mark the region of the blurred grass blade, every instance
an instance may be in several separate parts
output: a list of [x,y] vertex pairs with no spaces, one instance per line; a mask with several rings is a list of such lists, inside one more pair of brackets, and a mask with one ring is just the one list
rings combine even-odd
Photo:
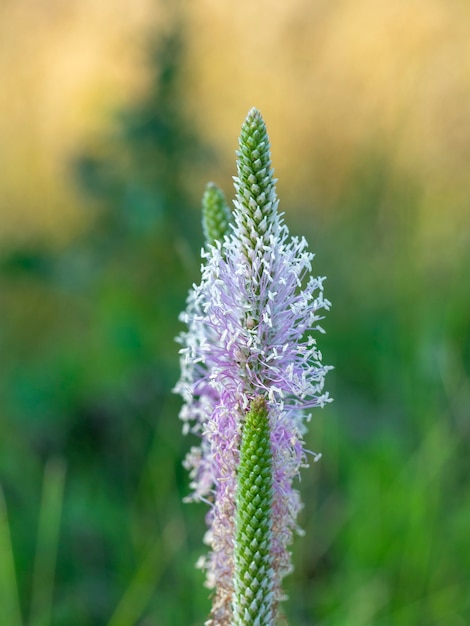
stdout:
[[56,559],[62,510],[65,475],[65,465],[61,459],[52,459],[47,462],[44,470],[43,489],[40,507],[36,553],[33,578],[30,618],[30,626],[50,626],[51,620]]
[[144,558],[134,576],[109,622],[107,626],[135,626],[138,622],[155,592],[159,579],[171,560],[179,550],[184,540],[184,530],[174,521],[167,526],[162,536],[157,538]]
[[22,622],[16,577],[12,544],[5,500],[4,499],[3,491],[0,486],[0,604],[2,616],[2,623],[8,624],[8,626],[21,626]]

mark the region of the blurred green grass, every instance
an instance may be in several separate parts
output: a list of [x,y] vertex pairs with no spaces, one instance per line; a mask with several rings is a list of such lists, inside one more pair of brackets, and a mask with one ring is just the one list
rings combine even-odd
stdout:
[[[198,209],[199,193],[187,173],[194,167],[211,169],[217,156],[197,137],[187,119],[180,63],[185,44],[180,23],[154,49],[155,80],[146,100],[120,117],[119,132],[103,150],[77,156],[74,168],[84,204],[96,210],[93,226],[60,252],[37,245],[6,252],[1,259],[0,479],[6,503],[0,510],[0,600],[9,624],[36,626],[163,626],[202,624],[209,610],[208,592],[194,563],[203,551],[205,507],[181,503],[189,484],[181,462],[192,441],[183,438],[177,415],[180,401],[170,393],[179,373],[175,340],[188,286],[197,279],[201,238]],[[284,610],[291,626],[463,626],[470,623],[469,481],[468,477],[470,322],[469,250],[461,243],[424,265],[416,249],[416,228],[424,191],[395,167],[391,147],[383,144],[361,155],[331,210],[308,222],[302,194],[287,219],[294,232],[306,234],[317,257],[316,272],[328,275],[327,294],[333,303],[322,342],[325,361],[336,366],[327,383],[336,402],[312,418],[308,447],[324,454],[320,463],[305,471],[299,486],[306,504],[300,523],[307,533],[293,545],[295,572],[285,581],[290,599]]]

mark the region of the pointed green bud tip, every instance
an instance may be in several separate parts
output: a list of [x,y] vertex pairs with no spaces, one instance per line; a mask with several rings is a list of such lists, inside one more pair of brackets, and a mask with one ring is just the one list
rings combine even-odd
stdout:
[[276,236],[280,223],[280,216],[277,210],[278,202],[276,191],[276,181],[271,163],[270,144],[265,123],[258,109],[252,107],[242,125],[237,154],[237,176],[233,179],[236,192],[235,207],[235,221],[245,248],[245,254],[247,258],[252,258],[253,236],[263,239],[263,243],[268,246],[272,235]]
[[256,397],[252,402],[244,422],[240,452],[240,461],[237,480],[234,559],[235,563],[233,621],[234,626],[271,626],[274,622],[274,603],[271,547],[272,543],[272,507],[273,493],[272,458],[268,408],[264,397]]
[[229,231],[229,227],[232,220],[231,212],[226,202],[222,190],[213,183],[209,182],[204,193],[202,200],[202,219],[204,236],[206,245],[212,245],[217,241],[222,241],[224,237]]
[[264,182],[273,182],[268,179],[272,173],[270,151],[270,144],[265,123],[261,114],[258,109],[252,108],[248,113],[246,118],[243,122],[240,135],[238,156],[239,158],[239,178],[243,181],[247,177],[248,188],[252,191],[256,191],[256,187],[252,188],[255,183],[262,188]]

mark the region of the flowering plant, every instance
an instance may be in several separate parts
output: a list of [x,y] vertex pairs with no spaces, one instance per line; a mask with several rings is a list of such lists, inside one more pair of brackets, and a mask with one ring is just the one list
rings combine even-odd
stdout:
[[239,144],[233,217],[225,202],[223,195],[213,184],[209,184],[203,199],[203,222],[207,245],[202,252],[201,282],[190,290],[186,311],[180,316],[188,329],[180,335],[181,377],[176,387],[184,401],[180,416],[186,432],[192,432],[200,438],[200,446],[192,448],[185,462],[191,477],[192,499],[206,501],[211,505],[207,516],[208,530],[205,540],[211,551],[200,563],[206,572],[208,586],[214,590],[212,610],[208,625],[271,626],[278,620],[283,578],[292,569],[289,548],[301,503],[299,494],[293,487],[293,481],[306,461],[303,439],[309,409],[322,405],[330,399],[323,391],[324,377],[329,368],[323,365],[312,331],[321,331],[319,311],[330,307],[323,295],[323,280],[310,275],[313,256],[304,238],[291,237],[279,211],[266,128],[260,112],[252,108],[243,124]]

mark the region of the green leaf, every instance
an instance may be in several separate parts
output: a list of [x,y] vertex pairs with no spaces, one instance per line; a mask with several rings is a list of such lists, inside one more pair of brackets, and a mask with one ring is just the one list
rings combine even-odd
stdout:
[[11,539],[8,519],[6,505],[1,487],[0,488],[0,602],[2,617],[2,621],[10,626],[21,626],[22,622],[14,562],[14,557]]
[[61,459],[52,459],[47,462],[44,472],[42,496],[39,518],[37,542],[33,579],[30,624],[34,626],[50,626],[51,622],[56,561],[62,511],[65,479],[65,465]]

